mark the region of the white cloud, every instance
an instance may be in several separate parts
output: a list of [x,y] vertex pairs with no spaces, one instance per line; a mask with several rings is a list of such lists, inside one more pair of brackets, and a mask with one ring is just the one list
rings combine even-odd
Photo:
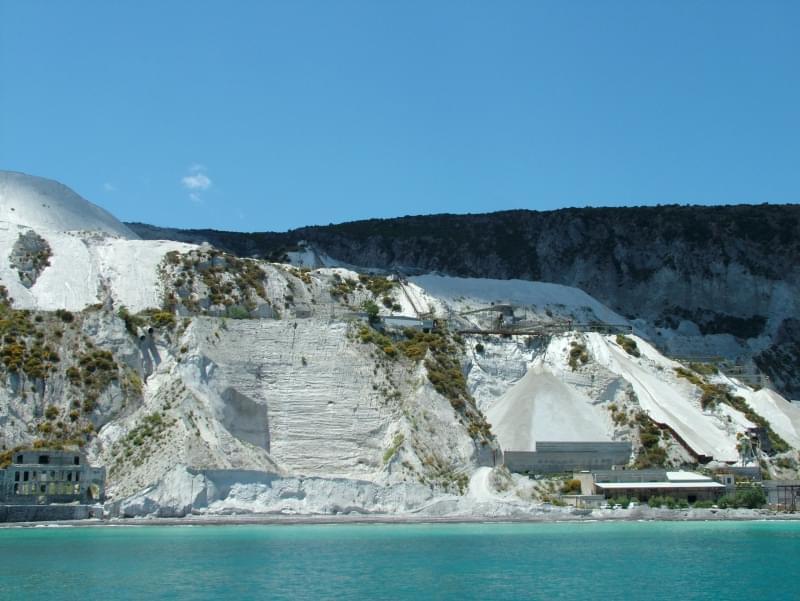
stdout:
[[103,185],[103,189],[107,192],[113,192],[117,191],[117,187],[113,184],[110,182],[104,182]]
[[199,190],[203,191],[208,189],[212,183],[211,179],[203,173],[196,173],[198,174],[189,175],[182,178],[182,182],[185,188],[192,190]]
[[189,191],[189,196],[192,201],[197,202],[201,202],[201,193],[209,189],[213,183],[206,173],[206,169],[203,165],[197,164],[193,164],[188,168],[189,174],[180,179],[182,186]]

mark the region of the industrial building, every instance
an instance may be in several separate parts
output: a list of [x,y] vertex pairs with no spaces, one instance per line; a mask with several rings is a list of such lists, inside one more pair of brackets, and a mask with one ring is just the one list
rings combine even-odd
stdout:
[[536,474],[548,474],[587,470],[609,470],[614,466],[628,464],[632,448],[631,442],[546,442],[536,441],[535,451],[521,451],[503,450],[504,465],[512,472]]
[[574,478],[581,481],[581,495],[594,496],[601,495],[606,498],[625,497],[637,499],[644,502],[654,496],[671,497],[692,503],[703,500],[715,500],[725,493],[726,485],[701,474],[685,471],[670,471],[655,469],[646,470],[603,470],[590,472],[586,471],[574,474]]

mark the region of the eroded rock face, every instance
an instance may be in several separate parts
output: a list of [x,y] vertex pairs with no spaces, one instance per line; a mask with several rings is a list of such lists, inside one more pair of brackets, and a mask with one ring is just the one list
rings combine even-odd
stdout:
[[20,233],[9,256],[9,263],[17,271],[21,284],[27,288],[31,288],[45,268],[49,266],[52,253],[50,246],[47,241],[33,230],[28,230]]
[[795,399],[800,398],[800,374],[797,369],[800,364],[800,319],[786,319],[781,324],[774,339],[773,344],[755,357],[755,362],[761,370],[770,377],[773,386],[784,393],[789,398]]
[[131,227],[144,237],[209,242],[230,252],[281,258],[305,240],[314,250],[342,263],[412,273],[438,272],[454,276],[542,281],[578,287],[629,319],[637,319],[637,327],[671,356],[715,356],[746,362],[772,348],[758,364],[782,392],[796,396],[799,385],[780,365],[788,365],[800,340],[783,326],[785,320],[800,319],[800,205],[747,205],[711,207],[670,205],[652,207],[567,209],[547,212],[511,211],[480,215],[435,215],[361,221],[321,227],[308,227],[284,233],[253,233],[163,230],[135,223]]

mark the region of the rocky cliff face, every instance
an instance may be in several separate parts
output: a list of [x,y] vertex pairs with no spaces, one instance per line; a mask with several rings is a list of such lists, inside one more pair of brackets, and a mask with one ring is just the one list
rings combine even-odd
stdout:
[[800,365],[800,357],[793,354],[798,342],[789,321],[800,317],[800,205],[693,207],[673,206],[606,209],[568,209],[551,212],[512,211],[483,215],[439,215],[363,221],[330,226],[302,228],[284,234],[162,230],[135,224],[129,226],[144,238],[164,237],[195,242],[205,241],[240,254],[279,258],[305,239],[321,252],[341,262],[407,272],[433,271],[462,276],[555,282],[581,288],[624,315],[636,319],[643,332],[665,350],[677,355],[715,355],[746,360],[758,357],[757,364],[790,396],[800,396],[800,380],[775,363],[775,356],[785,365],[788,353]]
[[[791,383],[798,324],[792,317],[793,283],[776,268],[758,275],[744,254],[710,269],[695,258],[690,269],[707,269],[694,280],[708,297],[732,289],[738,278],[764,282],[760,293],[729,300],[725,313],[709,307],[706,297],[657,313],[658,303],[644,293],[658,276],[636,276],[625,266],[642,260],[634,254],[603,254],[601,241],[592,242],[597,254],[564,255],[593,233],[579,228],[572,243],[549,231],[523,229],[524,220],[503,216],[502,227],[490,217],[434,218],[461,222],[448,237],[425,234],[430,224],[413,222],[387,231],[384,222],[351,225],[350,238],[305,230],[293,248],[287,235],[232,236],[247,247],[267,241],[267,253],[317,268],[236,256],[207,245],[139,239],[72,192],[61,199],[56,185],[31,178],[13,178],[0,207],[26,216],[24,224],[0,219],[0,462],[9,461],[15,447],[80,447],[107,469],[112,508],[121,515],[251,512],[326,513],[357,512],[416,512],[428,515],[528,515],[558,492],[555,481],[543,485],[500,468],[502,449],[531,451],[538,440],[631,442],[631,465],[685,466],[702,461],[750,461],[777,477],[796,477],[800,444],[800,409],[769,389],[756,390],[704,363],[672,362],[638,334],[645,334],[665,347],[759,352]],[[411,257],[424,268],[497,270],[505,277],[522,274],[515,262],[531,255],[525,275],[545,277],[544,255],[592,281],[602,264],[635,293],[631,321],[577,287],[512,279],[460,278],[430,274],[397,278],[332,265],[331,253],[342,259],[397,268]],[[746,455],[742,437],[756,424],[771,447]],[[55,212],[72,218],[67,232],[40,201],[45,191]],[[663,277],[659,295],[673,294],[671,279]],[[217,233],[214,243],[225,247],[231,236]],[[595,326],[616,323],[614,332]],[[689,267],[668,269],[687,275]]]

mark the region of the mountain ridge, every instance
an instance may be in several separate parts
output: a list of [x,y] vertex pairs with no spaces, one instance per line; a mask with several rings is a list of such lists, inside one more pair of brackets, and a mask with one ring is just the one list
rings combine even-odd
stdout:
[[800,397],[800,382],[790,366],[800,363],[800,344],[794,324],[800,315],[800,204],[711,206],[689,205],[568,209],[544,212],[517,210],[471,215],[446,214],[356,221],[334,225],[305,227],[281,233],[263,232],[250,233],[167,229],[139,224],[128,224],[141,238],[166,238],[196,243],[205,242],[236,254],[282,261],[304,242],[341,263],[414,273],[439,272],[453,276],[542,281],[578,287],[625,316],[638,319],[641,330],[672,354],[716,356],[753,360],[785,393]]

